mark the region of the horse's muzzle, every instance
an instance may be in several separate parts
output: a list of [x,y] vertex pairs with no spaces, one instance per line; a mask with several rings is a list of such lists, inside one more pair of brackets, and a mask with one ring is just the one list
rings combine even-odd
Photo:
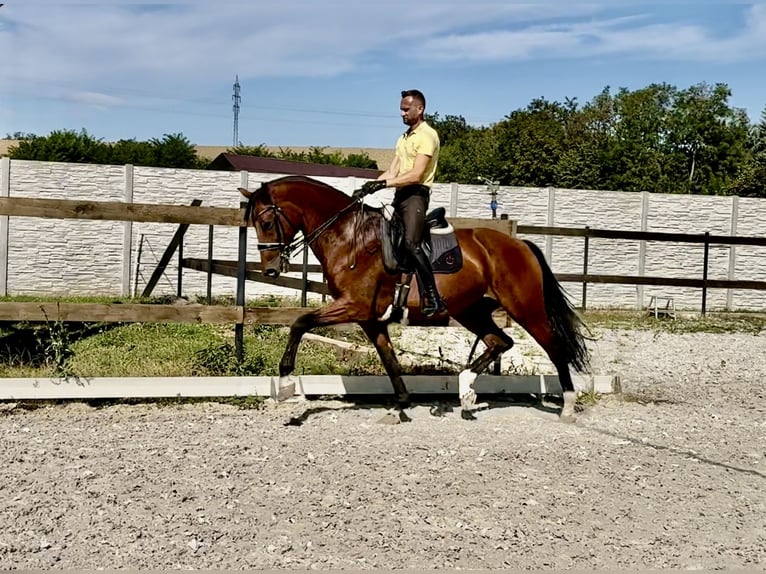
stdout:
[[269,268],[265,270],[264,275],[267,277],[272,278],[276,278],[278,277],[280,273],[278,269],[273,268]]

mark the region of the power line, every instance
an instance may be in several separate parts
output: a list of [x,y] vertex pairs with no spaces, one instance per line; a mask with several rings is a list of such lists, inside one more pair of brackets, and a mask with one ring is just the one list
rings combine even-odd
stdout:
[[[127,88],[121,88],[117,89],[109,87],[88,89],[71,84],[61,83],[55,83],[43,80],[25,79],[21,82],[47,88],[56,88],[84,92],[92,92],[116,98],[121,98],[127,96],[138,96],[146,99],[194,104],[220,104],[220,100],[205,98],[184,98],[155,95],[145,91]],[[336,110],[312,108],[255,105],[248,108],[253,109],[271,111],[279,111],[360,117],[388,119],[395,118],[397,113],[379,114],[363,111]],[[31,95],[15,87],[20,85],[11,83],[6,93],[13,93],[25,97],[35,97],[39,92]],[[67,101],[71,101],[71,98],[51,96],[46,96],[46,99],[55,99]]]

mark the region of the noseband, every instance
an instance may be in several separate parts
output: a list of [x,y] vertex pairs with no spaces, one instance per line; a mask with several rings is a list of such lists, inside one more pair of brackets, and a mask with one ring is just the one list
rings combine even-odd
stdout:
[[260,220],[262,216],[270,212],[274,212],[274,223],[276,226],[277,238],[278,242],[264,243],[257,243],[256,246],[259,252],[276,250],[279,252],[280,262],[280,271],[285,272],[289,271],[289,263],[291,255],[296,246],[296,243],[288,244],[284,241],[285,234],[282,221],[285,220],[296,233],[299,229],[293,224],[287,216],[277,205],[272,203],[256,214],[253,214],[252,207],[252,203],[248,203],[248,211],[252,218],[253,225]]

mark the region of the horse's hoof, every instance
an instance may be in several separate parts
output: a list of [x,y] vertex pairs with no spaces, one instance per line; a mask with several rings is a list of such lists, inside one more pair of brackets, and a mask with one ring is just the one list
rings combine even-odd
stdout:
[[278,384],[275,396],[273,393],[271,397],[279,403],[295,396],[296,386],[295,378],[289,375],[279,377]]
[[573,413],[563,413],[562,411],[559,418],[560,422],[567,424],[572,424],[576,422],[577,420],[577,416]]
[[443,403],[439,403],[435,405],[433,405],[429,408],[429,412],[431,416],[438,417],[444,417],[448,413],[453,411],[451,405]]
[[476,401],[476,394],[473,388],[478,374],[467,369],[461,372],[458,377],[459,386],[458,393],[461,401],[461,405],[464,410],[472,408]]
[[471,410],[476,403],[477,395],[472,389],[470,391],[460,397],[461,404],[461,408],[465,410]]
[[461,409],[461,417],[465,420],[476,420],[474,413],[489,408],[489,404],[485,402],[471,405],[470,407]]
[[464,420],[476,420],[476,417],[471,410],[462,409],[461,412],[461,418]]
[[396,425],[402,422],[397,414],[389,412],[387,413],[376,422],[379,424],[392,425]]
[[576,422],[577,418],[575,414],[576,393],[571,391],[563,392],[564,404],[560,416],[560,421],[569,424]]

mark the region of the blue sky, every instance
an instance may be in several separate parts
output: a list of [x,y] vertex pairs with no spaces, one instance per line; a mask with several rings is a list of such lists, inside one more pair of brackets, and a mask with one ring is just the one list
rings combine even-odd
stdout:
[[756,122],[766,104],[766,5],[702,1],[661,2],[599,1],[593,3],[495,0],[391,0],[384,2],[357,0],[194,0],[158,3],[127,1],[6,0],[0,11],[0,137],[18,130],[43,135],[55,129],[83,129],[107,142],[129,137],[144,140],[180,131],[195,144],[228,146],[233,142],[232,86],[237,75],[242,89],[238,139],[245,145],[296,146],[391,147],[402,126],[398,111],[400,90],[418,88],[426,93],[429,112],[464,116],[473,125],[490,125],[537,97],[560,101],[572,96],[585,103],[606,87],[636,89],[664,81],[683,89],[700,82],[728,84],[733,93],[730,104],[744,108]]

